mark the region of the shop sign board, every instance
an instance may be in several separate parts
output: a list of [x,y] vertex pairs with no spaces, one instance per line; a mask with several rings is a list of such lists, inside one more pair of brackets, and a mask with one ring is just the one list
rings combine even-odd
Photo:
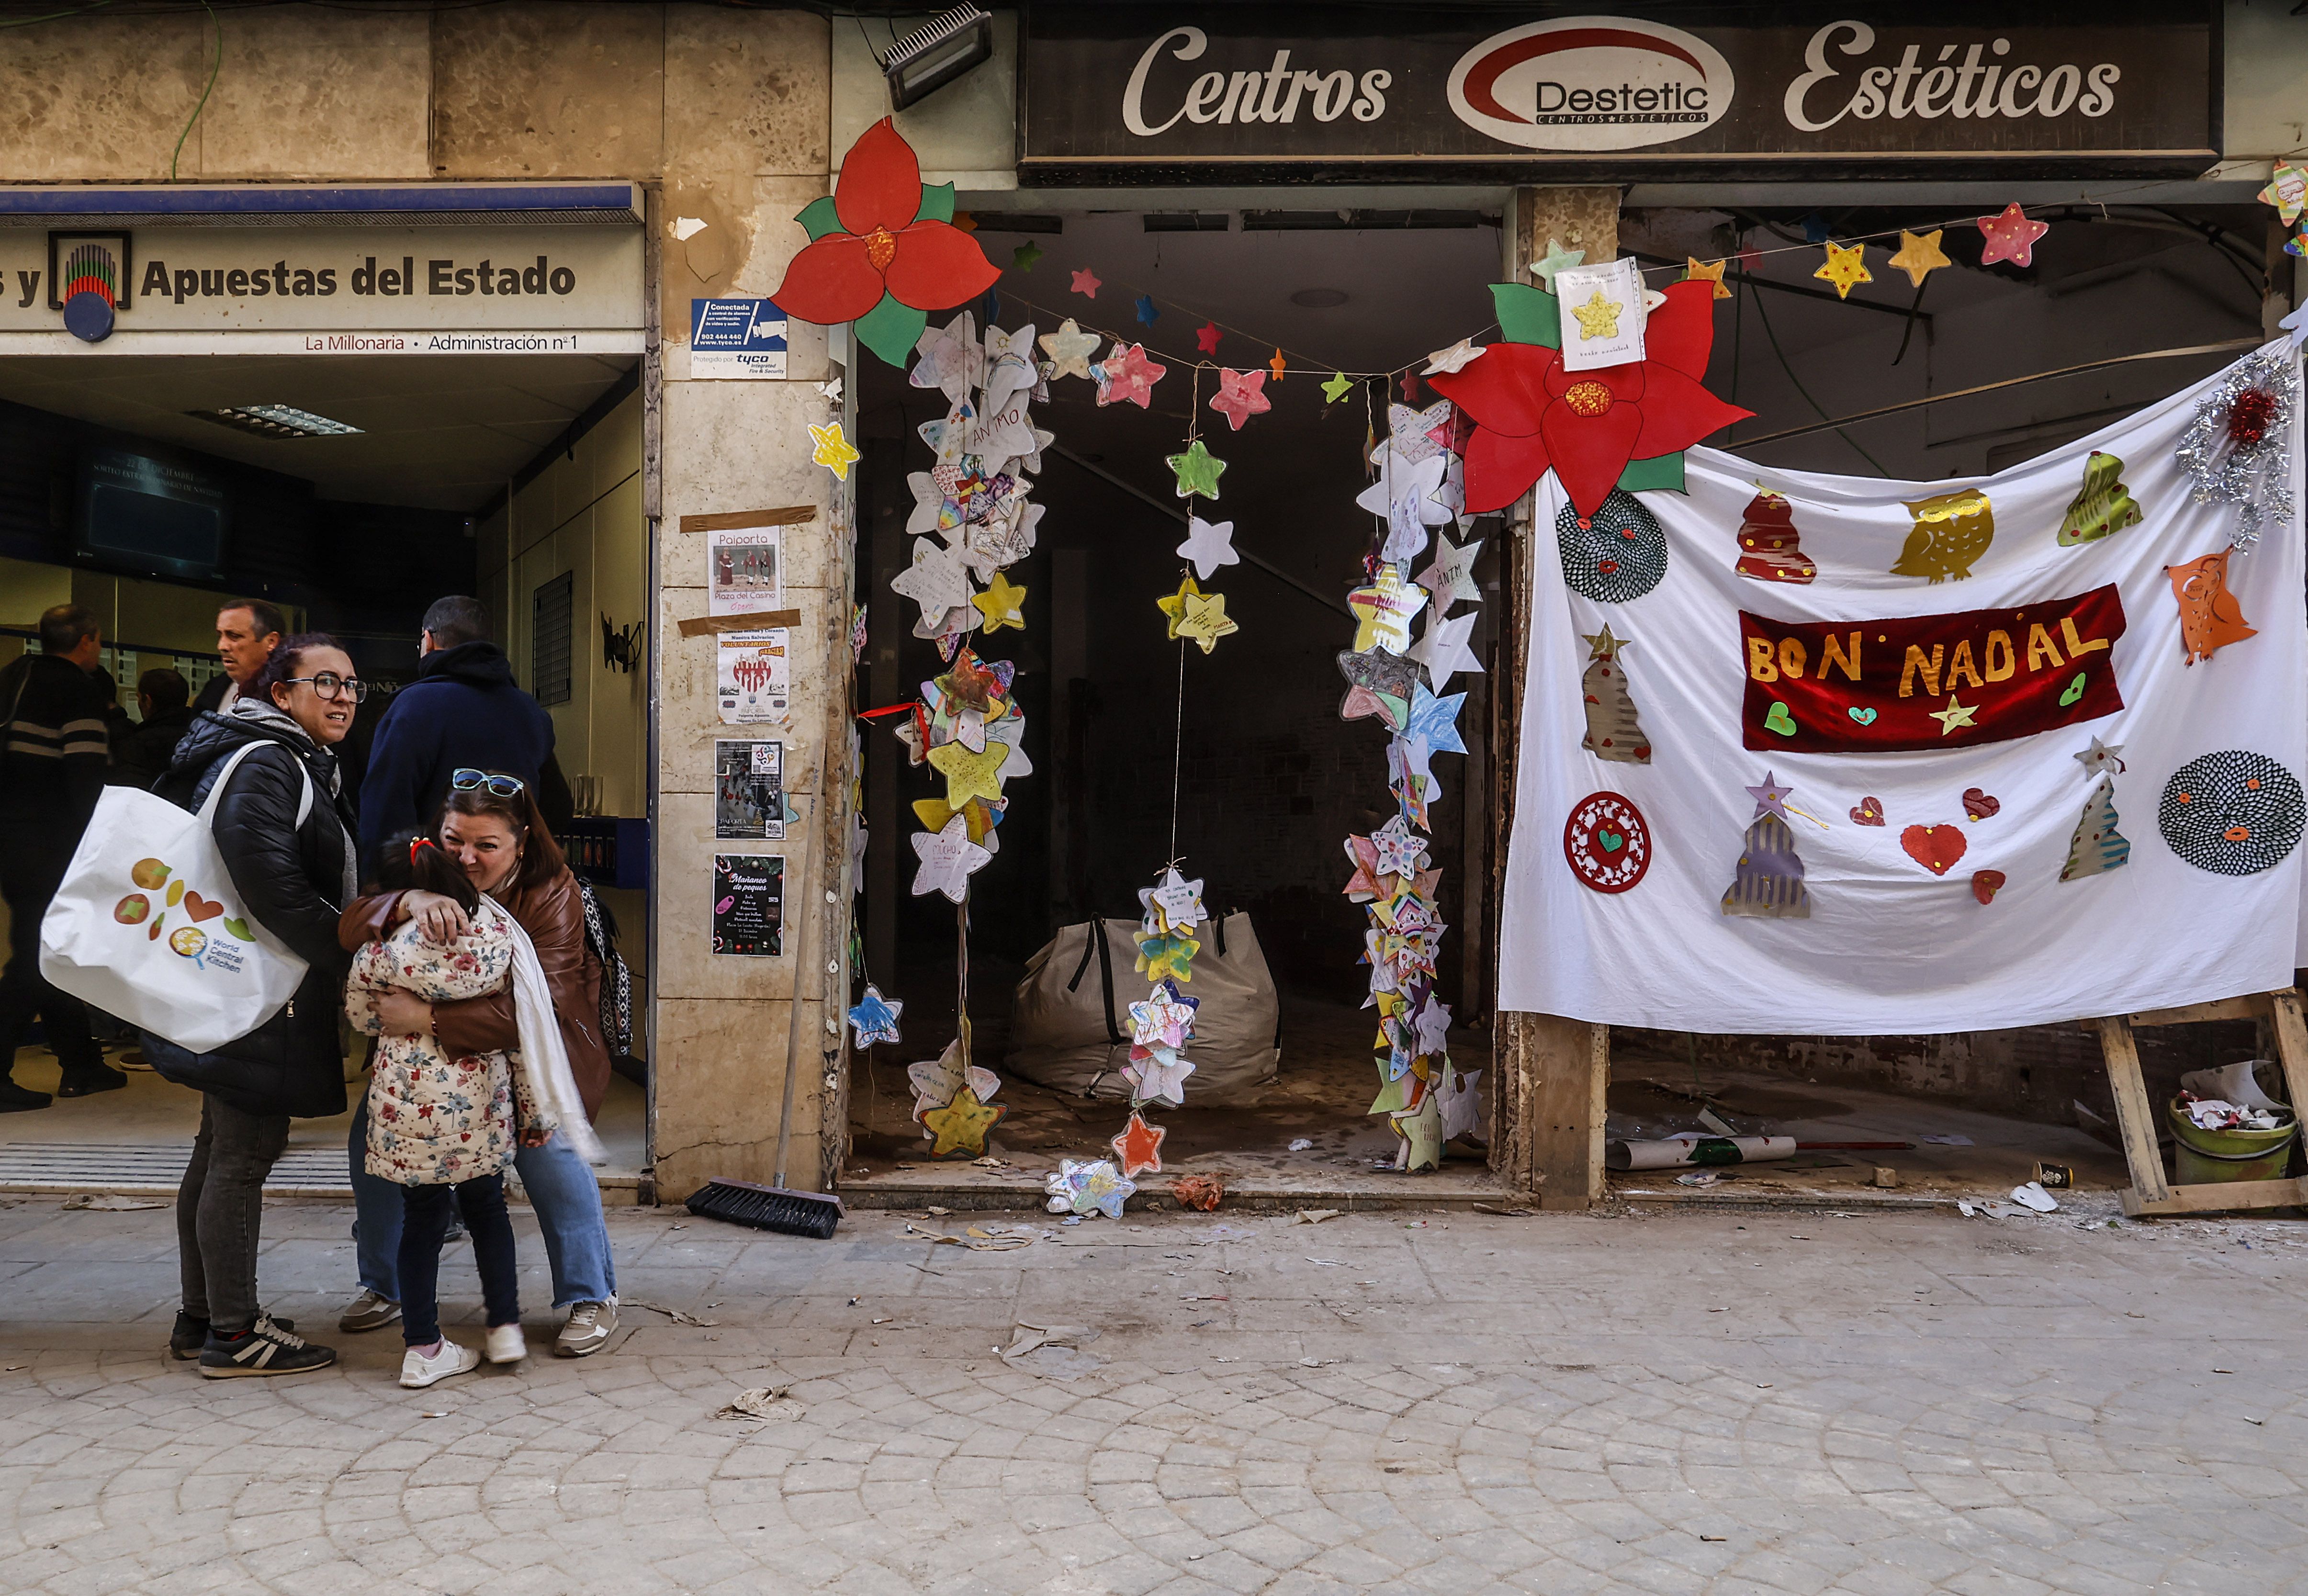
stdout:
[[1236,180],[1261,167],[1384,175],[1417,162],[1422,177],[1446,167],[1623,179],[1632,175],[1873,175],[2200,171],[2218,159],[2218,5],[2110,0],[2096,4],[1894,6],[1792,2],[1775,7],[1650,6],[1625,13],[1546,17],[1517,8],[1135,4],[1032,9],[1021,46],[1021,177],[1044,183],[1091,176]]

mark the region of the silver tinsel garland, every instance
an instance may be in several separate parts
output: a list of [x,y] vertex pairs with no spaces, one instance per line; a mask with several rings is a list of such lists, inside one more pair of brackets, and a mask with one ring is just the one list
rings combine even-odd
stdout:
[[[2231,547],[2248,550],[2255,545],[2267,522],[2287,522],[2294,513],[2288,453],[2298,401],[2296,368],[2287,351],[2253,354],[2235,364],[2198,403],[2195,415],[2175,449],[2176,458],[2196,483],[2192,496],[2197,503],[2223,502],[2237,505],[2238,519]],[[2239,396],[2252,389],[2266,392],[2275,401],[2264,431],[2256,444],[2241,444],[2230,437],[2228,427],[2232,408]]]

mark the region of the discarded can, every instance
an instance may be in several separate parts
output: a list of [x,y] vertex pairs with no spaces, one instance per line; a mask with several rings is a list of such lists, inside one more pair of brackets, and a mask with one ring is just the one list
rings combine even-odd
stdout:
[[2073,1173],[2071,1166],[2046,1161],[2038,1161],[2036,1167],[2036,1178],[2038,1184],[2046,1188],[2071,1188],[2073,1182]]

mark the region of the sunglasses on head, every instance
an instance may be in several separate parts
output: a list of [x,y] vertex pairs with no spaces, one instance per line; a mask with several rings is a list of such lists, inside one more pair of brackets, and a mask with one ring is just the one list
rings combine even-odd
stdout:
[[525,789],[525,783],[518,778],[510,775],[491,773],[466,766],[452,772],[452,789],[457,791],[469,791],[485,788],[494,796],[509,798],[521,795]]

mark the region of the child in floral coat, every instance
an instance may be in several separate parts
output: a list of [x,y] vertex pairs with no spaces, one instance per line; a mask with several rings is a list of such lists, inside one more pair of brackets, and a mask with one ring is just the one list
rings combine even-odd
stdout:
[[444,946],[426,939],[413,920],[357,953],[348,981],[347,1013],[353,1026],[380,1039],[371,1071],[366,1163],[369,1173],[402,1186],[405,1214],[398,1260],[407,1350],[400,1383],[417,1388],[478,1367],[480,1357],[441,1335],[436,1293],[439,1257],[454,1202],[472,1241],[487,1306],[488,1360],[503,1364],[525,1356],[517,1296],[516,1245],[504,1195],[503,1169],[512,1160],[516,1133],[541,1141],[544,1129],[521,1070],[512,1067],[505,1052],[453,1056],[429,1035],[384,1034],[375,998],[387,988],[400,988],[432,1003],[485,996],[507,988],[515,955],[515,932],[504,909],[478,893],[459,867],[427,838],[399,838],[383,844],[379,877],[385,890],[420,889],[454,897],[467,909],[472,929]]

